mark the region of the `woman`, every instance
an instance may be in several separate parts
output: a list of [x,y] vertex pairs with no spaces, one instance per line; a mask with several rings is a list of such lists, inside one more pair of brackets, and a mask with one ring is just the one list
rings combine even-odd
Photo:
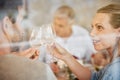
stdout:
[[120,62],[120,56],[119,58],[120,52],[119,48],[120,46],[120,39],[119,41],[120,33],[120,5],[116,4],[112,4],[110,5],[109,5],[99,9],[93,21],[92,25],[91,38],[92,36],[94,46],[97,51],[103,50],[107,50],[108,51],[111,58],[111,62],[103,69],[96,73],[92,73],[89,69],[84,67],[77,62],[67,51],[58,45],[53,45],[51,48],[49,45],[48,49],[51,51],[52,49],[52,52],[54,55],[56,57],[63,60],[69,67],[72,71],[79,79],[80,80],[112,80],[120,80],[120,68],[119,70]]

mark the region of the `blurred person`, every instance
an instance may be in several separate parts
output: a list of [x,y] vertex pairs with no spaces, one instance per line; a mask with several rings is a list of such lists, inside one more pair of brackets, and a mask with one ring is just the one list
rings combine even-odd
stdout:
[[56,10],[54,17],[53,24],[53,29],[54,29],[57,36],[56,43],[57,41],[60,45],[65,47],[68,51],[72,53],[72,55],[76,57],[78,59],[86,59],[84,60],[89,61],[90,59],[90,57],[93,52],[93,47],[91,39],[90,39],[88,31],[86,30],[82,27],[75,24],[75,11],[69,6],[64,5],[60,7]]
[[[74,21],[75,23],[75,13],[73,9],[69,6],[66,5],[60,6],[56,11],[54,15],[53,21],[52,23],[52,27],[54,30],[52,31],[55,31],[56,35],[55,41],[65,48],[66,49],[74,56],[77,57],[75,58],[80,60],[83,59],[89,62],[90,61],[90,57],[93,52],[94,52],[94,48],[92,42],[92,41],[89,36],[88,31],[83,28],[83,27],[76,25],[75,25]],[[41,52],[40,60],[43,60],[41,59],[45,60],[46,63],[50,63],[49,62],[51,58],[51,55],[45,53],[48,53],[43,51],[44,50],[40,50]],[[46,59],[43,59],[44,58]]]
[[120,80],[120,67],[119,69],[120,63],[120,31],[120,4],[110,4],[106,6],[99,9],[96,14],[94,18],[92,23],[92,27],[91,36],[93,40],[94,46],[97,51],[106,50],[108,51],[110,58],[110,63],[107,65],[102,69],[98,72],[92,72],[87,68],[78,63],[70,54],[68,51],[61,47],[57,44],[52,45],[54,46],[49,46],[48,48],[54,56],[64,61],[69,67],[72,71],[79,79],[80,80]]
[[[1,66],[0,71],[0,80],[27,80],[25,79],[30,80],[57,80],[52,72],[49,67],[49,66],[41,62],[36,61],[32,61],[37,58],[38,56],[33,55],[39,53],[37,52],[36,51],[36,50],[32,48],[21,52],[22,53],[11,53],[10,46],[8,40],[7,40],[5,35],[3,34],[1,28],[0,30],[0,68]],[[31,60],[32,58],[33,60]]]
[[[0,32],[0,80],[27,80],[25,79],[30,80],[57,80],[49,67],[49,66],[41,62],[37,61],[36,60],[37,57],[38,59],[38,51],[36,49],[32,48],[26,50],[18,53],[18,52],[11,53],[11,50],[9,41],[3,32],[2,27],[3,26],[0,22],[0,29],[1,27]],[[33,61],[34,59],[35,61]]]
[[[2,39],[3,37],[5,38],[1,40],[1,46],[0,44],[1,48],[3,48],[3,45],[7,47],[9,47],[9,50],[5,50],[10,52],[6,52],[7,54],[9,53],[13,53],[19,56],[22,56],[27,57],[31,59],[35,59],[35,61],[38,57],[39,53],[39,51],[34,48],[30,48],[29,42],[24,42],[25,34],[25,32],[21,25],[22,19],[23,21],[24,16],[23,11],[24,13],[24,7],[21,3],[21,5],[18,4],[14,7],[18,10],[11,9],[7,9],[7,7],[4,11],[4,14],[1,20],[1,27],[0,25],[1,33],[5,36],[1,36]],[[8,42],[6,42],[3,41],[7,41]],[[3,44],[2,42],[3,42],[4,42]]]
[[57,80],[53,73],[49,67],[48,65],[38,61],[33,61],[29,59],[23,58],[25,57],[20,57],[15,55],[7,54],[9,55],[4,55],[0,56],[0,80]]
[[[1,66],[0,71],[0,80],[27,80],[25,79],[30,80],[56,80],[55,76],[54,75],[51,71],[48,65],[45,65],[45,64],[41,62],[34,61],[32,61],[37,59],[39,54],[38,50],[34,49],[35,48],[30,48],[26,50],[22,51],[20,51],[17,49],[14,48],[19,47],[19,44],[16,46],[14,46],[15,43],[19,43],[21,42],[21,32],[23,32],[23,30],[19,27],[21,27],[19,23],[21,21],[19,21],[21,17],[17,17],[18,21],[13,19],[13,21],[10,16],[6,16],[2,22],[1,21],[0,30],[1,35],[0,37],[1,41],[0,39],[0,68]],[[11,50],[11,44],[13,45]],[[14,49],[16,50],[13,50]],[[26,59],[27,58],[29,59]]]
[[[22,7],[19,7],[18,9],[18,13],[16,17],[15,18],[15,13],[13,12],[9,12],[9,14],[3,18],[3,24],[4,24],[3,28],[4,32],[8,39],[10,43],[17,43],[25,41],[24,40],[25,35],[24,37],[25,33],[24,30],[21,26],[21,23],[23,19],[22,12]],[[17,46],[13,47],[12,52],[20,51],[23,46],[21,45],[19,46]]]
[[3,25],[1,21],[0,24],[0,55],[9,54],[14,54],[20,56],[26,57],[34,60],[38,59],[39,53],[39,51],[33,48],[30,48],[19,52],[15,51],[17,52],[11,52],[11,42],[10,44],[9,40],[4,33],[4,30],[1,29],[3,29]]
[[[25,79],[30,80],[57,80],[52,72],[49,67],[49,66],[41,62],[37,61],[36,60],[37,57],[38,59],[38,51],[35,50],[37,49],[32,48],[25,50],[19,53],[18,52],[12,53],[11,54],[10,46],[9,42],[7,38],[3,32],[1,23],[0,24],[0,29],[1,27],[0,32],[0,68],[1,66],[0,71],[0,80],[27,80]],[[35,61],[33,61],[34,59]]]
[[[26,9],[24,1],[20,0],[22,1],[18,1],[17,0],[18,4],[14,4],[14,2],[14,0],[11,1],[10,2],[13,3],[13,6],[12,7],[6,6],[8,5],[5,3],[9,2],[8,0],[4,1],[5,5],[4,3],[4,7],[6,8],[0,9],[1,13],[2,17],[1,15],[1,19],[2,21],[4,26],[3,27],[4,34],[6,35],[10,43],[17,43],[15,44],[25,41],[26,35],[24,28],[22,26],[22,22],[26,15],[25,10]],[[22,45],[17,46],[17,45],[13,47],[14,48],[10,51],[14,52],[23,50],[30,47],[29,44],[25,45],[22,44]],[[12,45],[11,46],[12,48]],[[9,3],[8,4],[9,5]]]
[[[59,43],[60,45],[66,49],[78,60],[84,60],[84,62],[90,62],[90,57],[94,52],[94,48],[92,43],[92,39],[91,41],[88,31],[86,30],[82,27],[75,24],[75,13],[73,9],[70,6],[64,5],[62,6],[61,6],[55,11],[53,20],[52,25],[53,26],[51,26],[53,30],[56,34],[55,42]],[[60,60],[53,60],[53,55],[47,53],[50,53],[46,50],[42,48],[40,51],[41,51],[40,57],[39,59],[44,62],[50,64],[51,68],[56,75],[61,73],[62,71],[62,69],[65,65],[65,63]],[[64,78],[67,79],[66,75]],[[61,76],[56,76],[59,77]]]

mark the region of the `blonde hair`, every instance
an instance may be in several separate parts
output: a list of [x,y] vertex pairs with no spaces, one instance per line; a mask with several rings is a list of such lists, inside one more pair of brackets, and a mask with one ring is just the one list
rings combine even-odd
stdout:
[[60,7],[55,11],[61,14],[63,14],[67,15],[70,19],[74,19],[75,17],[75,13],[73,9],[69,6],[65,5],[64,5]]
[[98,13],[106,13],[110,15],[110,24],[111,24],[113,28],[119,28],[120,26],[120,4],[111,4],[109,5],[99,9],[97,12]]

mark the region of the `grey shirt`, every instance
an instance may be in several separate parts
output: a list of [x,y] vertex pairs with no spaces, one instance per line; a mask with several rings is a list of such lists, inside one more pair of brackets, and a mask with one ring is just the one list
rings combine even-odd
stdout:
[[26,58],[13,55],[2,55],[4,56],[0,56],[0,80],[57,80],[53,73],[47,64],[45,64],[39,61],[35,61],[28,59],[26,59]]

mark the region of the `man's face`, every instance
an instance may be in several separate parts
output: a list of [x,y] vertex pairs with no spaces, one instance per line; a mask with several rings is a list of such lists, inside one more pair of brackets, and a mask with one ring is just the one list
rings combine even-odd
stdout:
[[69,32],[70,29],[69,29],[72,25],[72,21],[67,15],[63,14],[55,14],[53,23],[54,27],[54,28],[56,32],[57,33],[62,36],[63,35],[64,35],[68,32]]
[[69,25],[69,20],[70,20],[68,16],[63,14],[55,14],[54,19],[54,24],[58,25],[56,26],[62,26],[60,27],[65,26]]

